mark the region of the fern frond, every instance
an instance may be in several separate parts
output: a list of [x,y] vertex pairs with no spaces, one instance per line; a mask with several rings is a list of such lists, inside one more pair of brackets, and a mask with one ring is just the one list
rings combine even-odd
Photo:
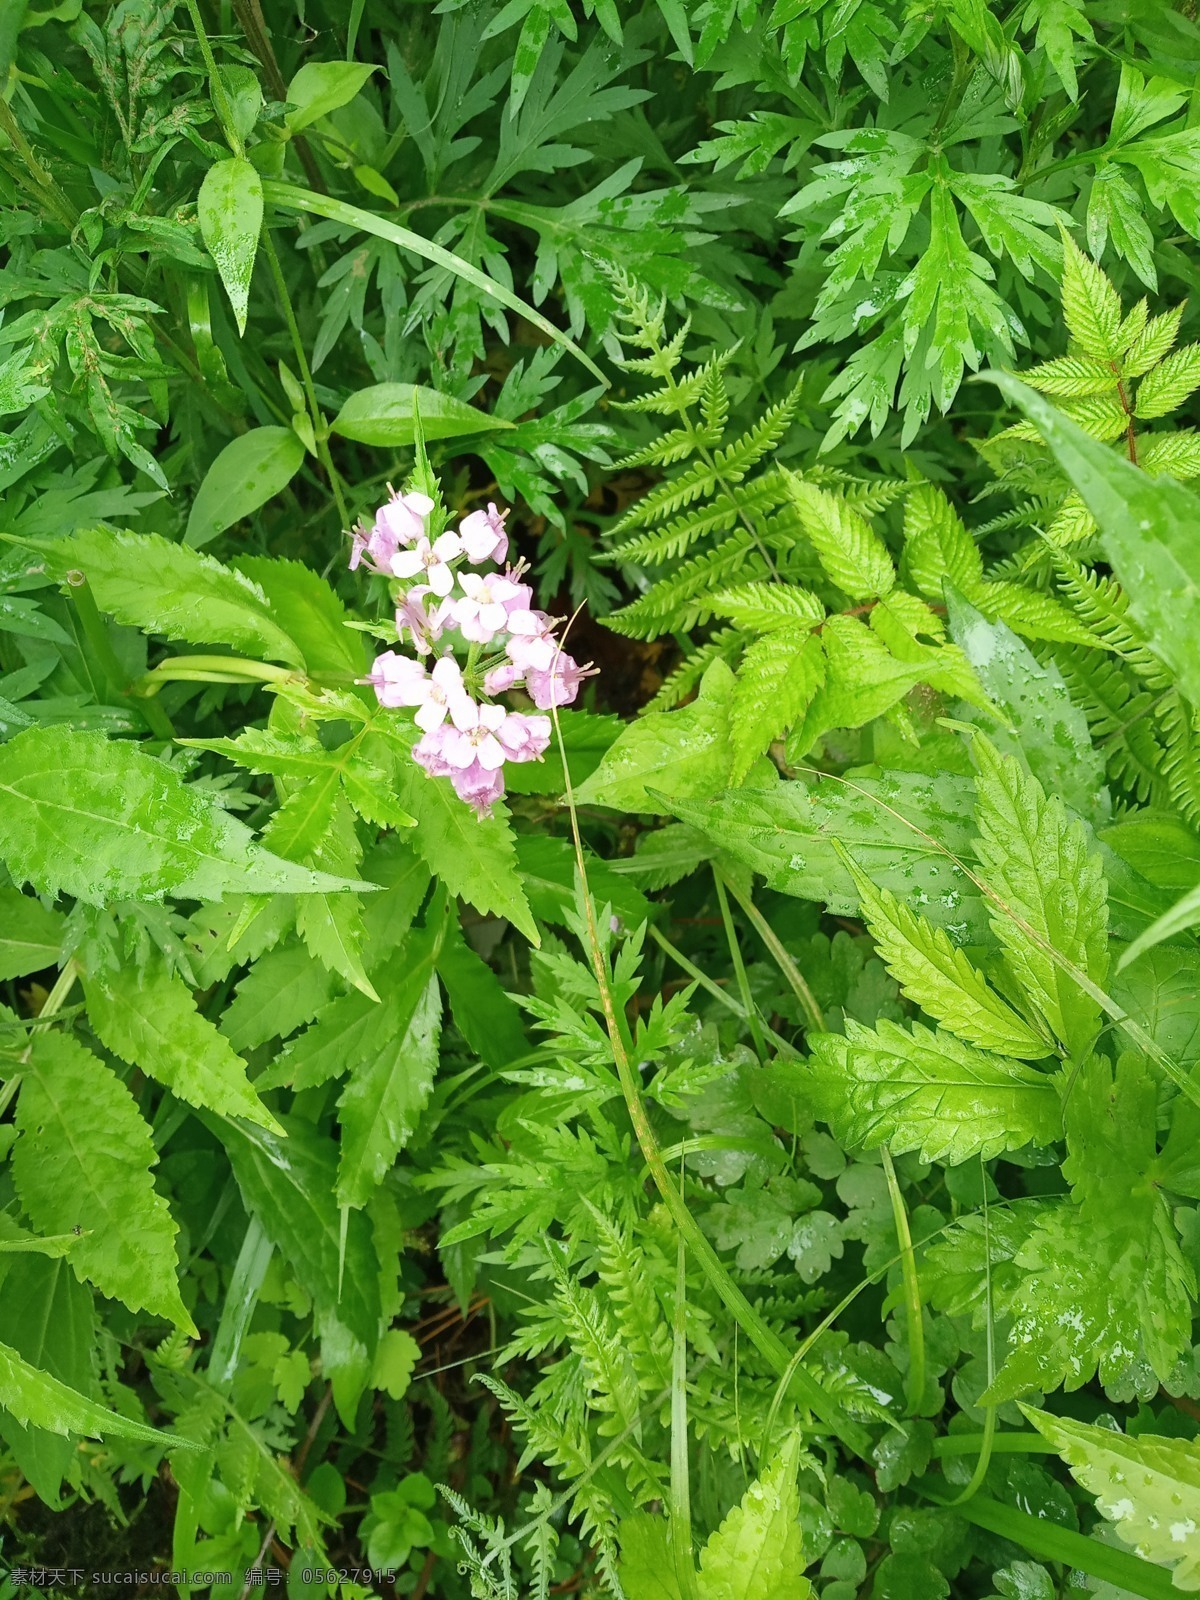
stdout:
[[1156,697],[1132,675],[1128,665],[1113,655],[1076,647],[1058,652],[1055,657],[1072,700],[1084,711],[1094,745],[1104,754],[1110,779],[1140,802],[1166,803],[1170,788],[1162,770],[1166,750],[1158,735],[1153,711]]
[[745,631],[763,633],[800,623],[817,624],[824,620],[826,612],[823,603],[807,590],[793,585],[751,582],[718,592],[711,597],[710,606],[713,615],[729,619],[738,628]]
[[1119,654],[1151,688],[1166,689],[1171,682],[1162,665],[1150,651],[1138,626],[1129,615],[1128,599],[1117,580],[1089,570],[1063,553],[1055,552],[1055,566],[1062,593],[1079,619],[1095,637],[1096,642]]
[[1165,746],[1162,769],[1171,801],[1186,821],[1194,825],[1200,822],[1200,736],[1197,732],[1195,714],[1178,693],[1172,691],[1160,700],[1158,708],[1158,723]]
[[707,506],[691,510],[650,532],[632,538],[605,555],[604,561],[659,565],[678,558],[705,536],[734,529],[743,518],[753,523],[786,502],[786,488],[780,475],[768,471],[734,495],[719,493]]
[[768,577],[769,569],[765,556],[755,549],[752,533],[739,528],[715,550],[695,556],[636,601],[605,618],[606,625],[626,637],[651,638],[660,633],[693,627],[712,614],[706,598],[735,578],[752,581]]

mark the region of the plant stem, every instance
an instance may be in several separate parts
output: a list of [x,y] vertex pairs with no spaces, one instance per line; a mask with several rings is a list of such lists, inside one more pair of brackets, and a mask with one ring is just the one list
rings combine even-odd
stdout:
[[645,1162],[664,1205],[715,1292],[775,1372],[785,1380],[794,1399],[825,1423],[858,1458],[867,1459],[873,1442],[867,1428],[853,1419],[804,1366],[793,1362],[786,1345],[752,1305],[734,1281],[687,1206],[664,1161],[646,1109],[622,1018],[618,1015],[590,889],[569,766],[556,707],[551,709],[566,776],[566,792],[583,900],[588,945],[615,1067],[629,1117]]
[[308,405],[318,457],[329,481],[343,529],[349,529],[350,518],[341,478],[334,465],[328,445],[328,428],[317,398],[311,369],[285,279],[268,224],[264,224],[261,237],[262,248],[269,265],[287,325]]
[[738,939],[721,876],[718,870],[713,867],[713,878],[732,962],[734,967],[747,1023],[756,1052],[761,1062],[767,1053],[755,1003],[751,993]]
[[809,985],[774,931],[748,895],[744,894],[732,880],[726,877],[725,884],[753,925],[779,966],[782,973],[799,1001],[807,1019],[806,1027],[815,1031],[825,1031],[825,1018]]
[[909,1351],[909,1368],[907,1386],[907,1400],[910,1417],[918,1415],[925,1391],[926,1366],[922,1302],[908,1215],[888,1146],[884,1144],[880,1149],[900,1251],[906,1305]]

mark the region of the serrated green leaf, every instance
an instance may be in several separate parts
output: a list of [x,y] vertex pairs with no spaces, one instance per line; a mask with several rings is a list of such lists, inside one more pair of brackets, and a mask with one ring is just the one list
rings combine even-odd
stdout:
[[29,881],[42,892],[66,892],[97,906],[116,899],[159,900],[166,894],[213,901],[232,891],[253,894],[326,892],[367,887],[352,879],[336,878],[279,859],[257,845],[248,829],[216,804],[207,794],[184,784],[173,770],[131,745],[93,734],[32,727],[0,749],[0,855],[17,881]]
[[197,1447],[178,1436],[166,1433],[115,1412],[89,1399],[50,1374],[24,1361],[16,1351],[5,1345],[0,1345],[0,1404],[19,1422],[57,1434],[80,1434],[95,1438],[126,1438],[171,1449],[193,1449]]
[[825,607],[817,597],[796,585],[759,582],[745,584],[716,593],[708,603],[714,616],[728,618],[737,628],[750,632],[765,632],[802,623],[818,624],[825,619]]
[[237,985],[235,996],[225,1009],[219,1026],[237,1052],[251,1050],[273,1038],[286,1038],[313,1019],[334,994],[335,977],[300,944],[289,943],[263,953]]
[[807,1080],[809,1102],[840,1141],[873,1149],[886,1142],[895,1154],[918,1150],[924,1160],[957,1165],[975,1155],[987,1160],[1004,1151],[1051,1141],[1061,1129],[1061,1101],[1055,1083],[1044,1073],[1004,1057],[977,1050],[950,1035],[913,1024],[910,1031],[884,1019],[872,1030],[847,1018],[845,1035],[810,1035],[811,1058]]
[[829,580],[855,601],[874,599],[890,592],[896,580],[893,563],[884,544],[861,515],[840,498],[792,474],[786,474],[787,486],[804,532],[813,545]]
[[1007,375],[995,374],[993,379],[1035,424],[1099,524],[1106,554],[1129,602],[1131,612],[1154,651],[1173,671],[1184,694],[1194,703],[1200,703],[1200,656],[1194,647],[1200,627],[1200,555],[1194,531],[1200,516],[1200,498],[1169,479],[1152,479],[1090,439],[1041,398]]
[[290,482],[304,461],[305,449],[294,430],[274,425],[257,427],[234,439],[219,452],[197,490],[186,525],[185,544],[198,549],[266,503]]
[[302,666],[301,652],[272,616],[265,596],[253,581],[216,561],[156,534],[136,534],[122,530],[98,528],[82,530],[71,538],[52,541],[22,541],[23,546],[37,551],[44,571],[62,581],[71,570],[83,571],[99,608],[123,623],[176,640],[225,644],[248,655]]
[[1139,419],[1146,420],[1163,417],[1178,409],[1200,384],[1200,344],[1191,344],[1173,352],[1149,372],[1139,385],[1136,398],[1135,413]]
[[245,333],[250,285],[263,216],[263,191],[261,178],[255,167],[243,157],[232,157],[217,163],[206,173],[198,196],[197,211],[201,235],[225,286],[240,335]]
[[239,557],[235,569],[252,581],[266,597],[272,616],[299,649],[310,674],[328,676],[337,680],[361,677],[367,668],[366,642],[362,635],[346,625],[351,615],[328,581],[299,561],[260,556]]
[[1101,269],[1081,251],[1064,228],[1062,232],[1063,255],[1062,307],[1069,334],[1085,355],[1101,361],[1117,362],[1121,354],[1119,334],[1123,318],[1120,297]]
[[729,778],[736,784],[746,776],[754,762],[803,715],[826,677],[826,660],[822,641],[808,626],[777,628],[748,646],[737,672],[729,721],[733,755]]
[[971,1045],[1023,1059],[1040,1060],[1053,1051],[1053,1042],[1030,1025],[990,987],[982,974],[951,941],[943,929],[937,928],[853,868],[863,914],[876,941],[878,953],[908,997],[949,1030]]
[[1072,1390],[1089,1381],[1098,1367],[1101,1381],[1114,1392],[1151,1397],[1191,1345],[1195,1276],[1181,1252],[1176,1228],[1160,1188],[1156,1152],[1156,1083],[1143,1058],[1127,1051],[1113,1068],[1105,1058],[1093,1054],[1082,1068],[1064,1106],[1069,1154],[1063,1173],[1072,1184],[1073,1200],[1052,1205],[1014,1258],[1025,1274],[1006,1305],[1012,1319],[1008,1355],[986,1398],[1000,1400],[1062,1384]]
[[936,603],[942,600],[944,583],[948,580],[971,599],[983,582],[983,562],[974,541],[942,490],[931,484],[921,483],[912,488],[906,500],[904,526],[905,570],[920,593]]
[[854,915],[859,900],[851,875],[832,844],[839,839],[874,883],[887,888],[963,944],[988,943],[988,916],[980,895],[947,853],[970,863],[974,850],[969,779],[891,771],[877,778],[776,783],[769,788],[733,790],[706,799],[671,799],[672,812],[761,875],[773,890],[825,904],[833,914]]
[[791,1432],[775,1460],[747,1490],[700,1550],[696,1589],[699,1600],[804,1600],[813,1592],[803,1573],[805,1559],[799,1521],[799,1495],[797,1479],[801,1455],[801,1435]]
[[404,749],[395,766],[398,800],[418,822],[412,836],[413,846],[451,894],[460,896],[480,911],[504,916],[536,946],[541,941],[516,865],[512,828],[504,807],[498,804],[490,817],[480,819],[444,779],[428,778]]
[[971,664],[988,694],[1009,720],[1012,732],[981,712],[973,716],[1001,752],[1021,758],[1048,793],[1059,795],[1068,807],[1101,827],[1110,817],[1103,759],[1093,747],[1085,715],[1072,701],[1056,662],[1040,663],[1003,622],[990,623],[953,588],[946,589],[950,631]]
[[1097,1509],[1115,1525],[1122,1539],[1144,1559],[1170,1566],[1173,1585],[1184,1591],[1200,1590],[1200,1447],[1193,1441],[1144,1433],[1131,1436],[1022,1405],[1021,1411],[1064,1459],[1077,1483],[1096,1497]]
[[[1005,951],[1007,964],[1028,999],[1070,1051],[1083,1052],[1093,1041],[1101,1024],[1098,1004],[1055,962],[1047,946],[1060,953],[1098,984],[1103,984],[1108,968],[1107,894],[1102,865],[1081,822],[1068,819],[1059,795],[1051,796],[1010,757],[1000,755],[981,734],[971,741],[978,772],[976,817],[979,835],[976,851],[984,877],[1005,908],[992,910],[992,926]],[[1031,928],[1042,942],[1036,944],[1026,930]]]
[[183,1100],[225,1116],[238,1116],[278,1131],[279,1126],[250,1083],[244,1063],[218,1028],[198,1011],[184,981],[172,973],[161,953],[156,948],[140,966],[126,963],[85,977],[89,1020],[98,1038],[118,1059],[135,1066]]
[[433,970],[434,942],[428,934],[405,951],[413,963],[402,980],[390,987],[384,1000],[390,1022],[389,1035],[374,1057],[354,1063],[338,1103],[341,1132],[337,1195],[340,1204],[358,1208],[365,1205],[413,1133],[418,1118],[429,1099],[437,1069],[441,1016],[440,990]]
[[155,1192],[151,1172],[158,1158],[149,1130],[127,1088],[97,1057],[67,1036],[51,1032],[33,1035],[17,1108],[18,1137],[11,1158],[15,1183],[24,1208],[38,1231],[49,1234],[86,1230],[68,1259],[77,1275],[134,1310],[147,1310],[194,1334],[194,1325],[180,1298],[174,1240],[178,1229],[163,1198]]

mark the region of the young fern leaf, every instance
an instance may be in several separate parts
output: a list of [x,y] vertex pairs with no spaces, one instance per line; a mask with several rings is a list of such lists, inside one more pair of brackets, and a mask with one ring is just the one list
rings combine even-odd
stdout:
[[1020,1059],[1040,1060],[1053,1051],[1053,1041],[1033,1028],[988,984],[984,976],[950,940],[944,929],[936,928],[896,898],[888,889],[878,889],[848,857],[847,863],[859,892],[862,912],[877,945],[877,952],[909,998],[967,1044]]

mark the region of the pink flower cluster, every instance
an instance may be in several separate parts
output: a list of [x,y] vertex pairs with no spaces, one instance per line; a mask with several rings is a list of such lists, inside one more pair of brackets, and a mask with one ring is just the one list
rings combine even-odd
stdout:
[[[550,742],[551,718],[507,710],[491,698],[522,687],[539,712],[574,701],[585,670],[563,651],[555,635],[556,621],[532,606],[533,590],[522,581],[522,566],[484,573],[460,568],[504,561],[509,550],[503,515],[494,504],[466,515],[458,529],[429,538],[429,517],[435,506],[426,494],[411,492],[394,496],[378,511],[373,526],[355,531],[349,563],[396,579],[396,633],[401,644],[409,641],[417,659],[389,649],[377,657],[369,679],[382,706],[413,708],[420,735],[412,756],[431,775],[449,777],[457,793],[485,817],[504,791],[504,763],[540,759]],[[448,635],[454,635],[468,647],[466,667],[460,665],[451,646],[438,656],[435,647]]]

